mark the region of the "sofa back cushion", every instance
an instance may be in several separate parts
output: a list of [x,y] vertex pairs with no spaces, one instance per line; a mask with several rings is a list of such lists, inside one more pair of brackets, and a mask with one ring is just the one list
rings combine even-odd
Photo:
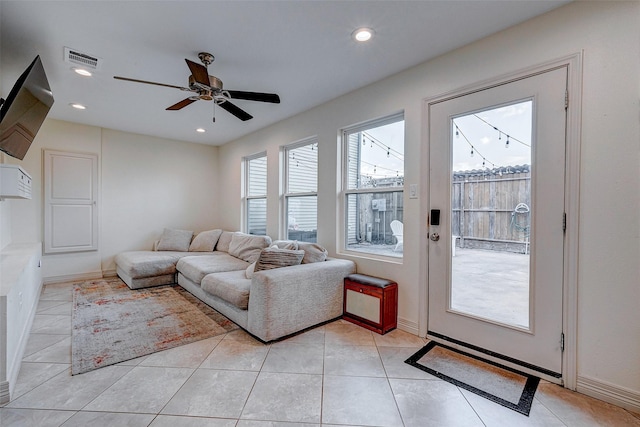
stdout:
[[255,272],[277,268],[297,265],[301,264],[303,258],[305,254],[305,252],[301,250],[295,250],[281,249],[274,247],[273,247],[262,250],[255,266]]
[[196,284],[200,284],[203,278],[208,274],[213,273],[231,271],[240,271],[244,272],[248,264],[244,261],[223,252],[217,251],[210,254],[202,254],[182,257],[177,263],[176,268],[179,273]]
[[173,229],[169,229],[165,228],[157,247],[157,251],[188,251],[193,235],[193,231]]
[[328,252],[325,248],[315,243],[298,242],[298,249],[303,250],[304,252],[304,257],[302,263],[304,264],[308,263],[321,262],[326,260]]
[[203,231],[197,234],[193,239],[189,247],[189,252],[210,252],[214,251],[214,249],[222,233],[222,230],[218,229]]
[[237,232],[233,235],[229,247],[228,254],[250,263],[257,261],[263,249],[269,247],[271,243],[271,239],[269,236],[251,235]]
[[218,251],[227,252],[229,251],[229,247],[232,238],[235,233],[236,232],[227,231],[223,231],[220,236],[217,243],[216,250]]

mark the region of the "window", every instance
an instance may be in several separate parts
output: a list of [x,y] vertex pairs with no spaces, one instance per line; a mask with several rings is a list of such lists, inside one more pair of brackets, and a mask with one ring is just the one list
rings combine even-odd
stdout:
[[316,243],[317,239],[317,187],[318,165],[318,151],[317,140],[314,138],[284,147],[284,207],[283,211],[285,215],[284,221],[287,239]]
[[245,225],[247,233],[251,234],[266,235],[267,209],[267,160],[266,153],[262,153],[255,156],[245,158],[245,186],[245,212],[246,223]]
[[343,141],[345,153],[343,190],[344,188],[345,227],[344,246],[347,250],[402,258],[403,244],[403,199],[404,177],[404,118],[403,113],[346,129],[343,133]]

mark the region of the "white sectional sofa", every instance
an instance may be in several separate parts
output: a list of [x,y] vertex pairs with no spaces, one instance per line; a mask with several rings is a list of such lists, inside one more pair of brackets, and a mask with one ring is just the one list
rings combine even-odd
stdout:
[[191,241],[192,233],[184,230],[165,230],[161,239],[156,244],[153,251],[135,251],[119,253],[115,258],[117,273],[131,289],[176,283],[262,341],[267,342],[279,339],[311,327],[340,317],[343,312],[343,279],[357,269],[352,261],[326,257],[326,250],[315,244],[290,241],[272,242],[268,236],[258,236],[219,230],[211,230],[200,233]]

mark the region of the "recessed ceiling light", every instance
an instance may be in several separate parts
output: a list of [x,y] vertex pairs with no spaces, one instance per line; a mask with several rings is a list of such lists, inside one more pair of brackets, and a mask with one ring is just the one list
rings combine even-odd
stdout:
[[76,109],[83,110],[87,109],[85,108],[87,107],[81,104],[75,103],[71,103],[70,106]]
[[364,42],[368,41],[373,37],[374,33],[373,29],[369,28],[358,28],[352,33],[352,37],[357,41],[360,42]]
[[88,77],[92,76],[92,73],[89,71],[85,69],[81,68],[73,68],[74,72],[82,76]]
[[200,133],[202,133],[206,132],[206,130],[202,128],[197,128],[196,131]]

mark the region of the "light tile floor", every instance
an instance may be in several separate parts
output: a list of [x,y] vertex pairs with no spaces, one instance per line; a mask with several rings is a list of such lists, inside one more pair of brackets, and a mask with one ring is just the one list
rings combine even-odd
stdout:
[[0,427],[66,426],[240,427],[358,426],[640,426],[640,415],[548,383],[541,384],[536,394],[530,417],[526,417],[429,375],[403,362],[425,344],[425,340],[399,330],[381,336],[344,321],[334,322],[278,343],[263,345],[241,330],[76,376],[70,376],[71,284],[48,285],[44,289],[12,401],[0,409]]

